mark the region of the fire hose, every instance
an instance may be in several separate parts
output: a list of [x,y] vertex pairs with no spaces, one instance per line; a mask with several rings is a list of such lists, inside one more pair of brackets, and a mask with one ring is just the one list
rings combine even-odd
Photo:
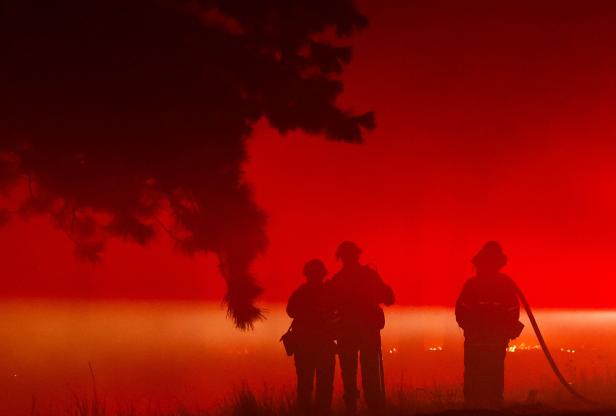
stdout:
[[565,378],[559,369],[544,339],[536,320],[531,308],[525,296],[519,287],[512,281],[520,301],[524,307],[543,352],[553,372],[563,386],[564,386],[566,390],[578,399],[587,404],[592,405],[596,405],[598,403],[585,397],[576,390],[572,386]]

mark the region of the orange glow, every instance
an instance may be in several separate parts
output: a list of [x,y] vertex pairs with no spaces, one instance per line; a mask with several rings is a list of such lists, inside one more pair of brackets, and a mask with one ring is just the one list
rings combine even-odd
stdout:
[[[294,378],[293,359],[286,356],[278,340],[289,323],[280,305],[271,304],[269,318],[248,335],[234,330],[226,319],[224,310],[217,304],[121,302],[103,303],[64,302],[22,302],[0,302],[0,337],[4,340],[0,350],[0,413],[7,414],[28,410],[34,394],[41,408],[61,408],[72,399],[72,394],[88,395],[92,388],[88,365],[94,368],[98,391],[110,403],[131,403],[141,406],[151,405],[176,410],[179,403],[204,408],[214,405],[241,383],[246,382],[258,392],[266,385],[279,390],[293,391]],[[388,387],[395,389],[402,383],[409,389],[439,387],[460,389],[462,377],[462,337],[450,310],[441,308],[392,308],[387,314],[389,322],[383,333],[383,349]],[[616,312],[542,310],[536,314],[547,340],[566,377],[583,389],[609,377],[609,369],[616,364],[616,354],[609,343],[616,335]],[[560,391],[526,322],[527,326],[521,338],[510,346],[516,352],[507,359],[507,395],[513,400],[523,400],[528,390],[537,390],[547,401]]]

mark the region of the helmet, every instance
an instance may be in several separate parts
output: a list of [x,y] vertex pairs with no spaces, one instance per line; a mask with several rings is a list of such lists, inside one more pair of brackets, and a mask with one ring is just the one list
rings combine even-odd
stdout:
[[488,241],[482,248],[473,258],[472,262],[476,269],[484,269],[486,268],[499,270],[506,265],[508,260],[500,244],[496,241]]
[[350,241],[344,241],[340,243],[336,251],[336,258],[339,259],[351,256],[356,256],[362,253],[362,250],[354,242]]
[[313,259],[304,264],[303,272],[304,276],[310,278],[315,277],[319,278],[323,278],[328,272],[326,267],[322,261],[318,259]]

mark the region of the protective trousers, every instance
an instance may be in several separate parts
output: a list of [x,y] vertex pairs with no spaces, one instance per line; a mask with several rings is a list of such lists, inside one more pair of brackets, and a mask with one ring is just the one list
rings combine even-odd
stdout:
[[[328,415],[331,410],[335,364],[335,351],[333,346],[303,346],[303,348],[298,348],[294,355],[297,378],[297,399],[298,410],[305,415]],[[314,404],[312,399],[315,376],[316,376],[316,392]]]
[[466,406],[474,408],[484,407],[489,408],[497,408],[501,407],[503,403],[504,383],[504,364],[506,352],[506,344],[501,343],[489,344],[478,344],[465,342],[464,351],[464,397]]
[[357,380],[358,360],[361,367],[362,383],[364,395],[369,412],[374,415],[382,413],[384,409],[385,396],[383,391],[381,350],[380,333],[379,329],[371,330],[364,329],[360,331],[351,331],[342,334],[338,337],[339,355],[344,391],[344,397],[347,413],[351,415],[356,413],[359,394],[357,387]]

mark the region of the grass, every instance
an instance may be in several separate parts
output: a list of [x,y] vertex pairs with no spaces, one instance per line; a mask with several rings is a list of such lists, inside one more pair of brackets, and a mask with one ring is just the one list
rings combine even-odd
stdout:
[[[184,408],[180,406],[177,410],[169,412],[152,409],[143,410],[130,403],[111,406],[98,393],[95,371],[89,365],[92,387],[90,394],[75,395],[61,414],[65,416],[297,416],[294,393],[287,391],[277,391],[266,386],[257,394],[246,384],[240,385],[226,398],[211,409],[203,410]],[[429,415],[438,416],[612,416],[616,415],[616,409],[600,410],[592,410],[581,408],[574,410],[565,410],[553,408],[542,404],[531,393],[525,403],[510,403],[507,408],[499,411],[464,409],[460,387],[445,387],[436,385],[430,388],[412,388],[401,382],[397,387],[389,390],[387,396],[387,416]],[[589,383],[596,393],[608,393],[608,385],[614,385],[603,379]],[[47,416],[47,412],[40,410],[33,396],[31,411],[31,416]],[[343,414],[343,407],[340,399],[334,405],[334,416]],[[549,402],[562,403],[561,399]],[[575,403],[566,402],[569,407]],[[368,414],[364,410],[360,415]]]
[[[62,414],[68,416],[297,416],[294,405],[294,396],[288,392],[276,392],[271,389],[266,388],[257,395],[247,385],[242,385],[213,409],[199,410],[183,408],[170,412],[152,410],[141,412],[132,406],[108,406],[106,402],[97,396],[94,388],[92,395],[87,397],[75,397],[74,403]],[[411,389],[400,387],[389,392],[387,416],[429,415],[436,416],[593,416],[616,416],[616,410],[589,410],[581,409],[574,411],[561,410],[540,404],[511,404],[501,411],[481,410],[469,410],[463,408],[459,389],[445,389],[441,388],[425,389]],[[343,409],[339,402],[335,406],[334,415],[343,415]],[[42,416],[46,413],[37,411],[33,405],[32,416]],[[360,415],[368,415],[364,410]]]

